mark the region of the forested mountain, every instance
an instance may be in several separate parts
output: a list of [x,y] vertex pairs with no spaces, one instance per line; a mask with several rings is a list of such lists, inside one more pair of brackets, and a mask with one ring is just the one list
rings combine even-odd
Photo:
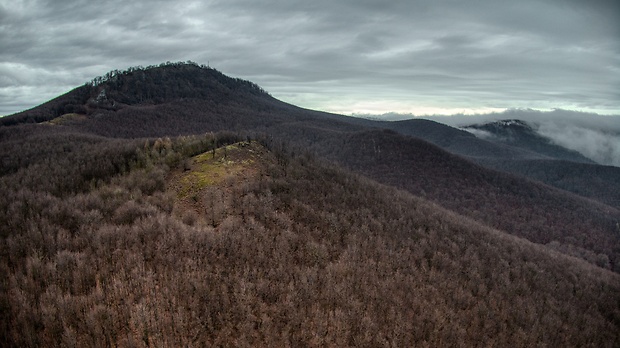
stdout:
[[495,143],[504,144],[519,148],[528,150],[549,158],[582,163],[594,164],[595,162],[587,158],[576,151],[570,150],[555,144],[548,138],[544,137],[537,133],[531,125],[524,121],[520,120],[503,120],[482,124],[476,124],[463,127],[466,130],[477,133],[480,136]]
[[117,111],[132,105],[153,105],[162,104],[172,101],[191,99],[207,100],[217,104],[233,99],[241,99],[246,100],[255,97],[268,98],[268,94],[255,84],[247,81],[228,77],[216,70],[190,62],[188,63],[169,63],[156,66],[131,68],[125,71],[113,71],[44,104],[35,108],[0,119],[1,124],[7,125],[23,123],[48,121],[66,114],[86,114],[96,118],[106,110]]
[[480,159],[476,162],[491,168],[527,177],[544,183],[606,204],[620,209],[620,167],[556,160],[490,160]]
[[[490,170],[425,141],[385,129],[383,124],[298,108],[276,100],[252,83],[226,77],[213,69],[191,63],[176,63],[112,73],[41,106],[9,117],[0,128],[0,218],[1,222],[0,345],[7,346],[408,346],[509,346],[616,346],[620,344],[620,211],[615,207],[510,174]],[[456,129],[440,128],[448,134],[473,137]],[[419,128],[438,129],[434,124],[423,122]]]
[[430,142],[450,152],[464,157],[485,167],[526,177],[615,207],[620,209],[620,168],[616,167],[596,164],[591,160],[576,152],[551,143],[549,139],[534,133],[532,128],[522,121],[489,123],[481,126],[471,126],[467,128],[471,131],[483,126],[483,133],[477,137],[471,133],[430,120],[419,119],[389,122],[383,121],[360,120],[354,122],[371,127],[379,127],[393,130],[401,134],[416,137]]
[[538,153],[525,149],[506,144],[496,143],[479,138],[469,132],[442,124],[434,121],[421,119],[406,120],[380,123],[381,127],[393,130],[402,134],[426,140],[448,151],[474,160],[483,159],[487,159],[491,160],[498,159],[542,159],[547,157]]

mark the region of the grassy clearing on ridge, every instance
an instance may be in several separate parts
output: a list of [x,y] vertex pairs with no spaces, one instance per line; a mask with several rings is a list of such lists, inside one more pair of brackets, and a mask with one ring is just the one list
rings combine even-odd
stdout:
[[214,188],[223,193],[228,192],[234,187],[250,181],[259,174],[267,161],[272,161],[271,156],[266,149],[256,142],[239,142],[197,155],[191,158],[178,170],[173,172],[168,179],[168,187],[176,196],[176,202],[182,211],[192,209],[200,214],[205,211],[204,200],[205,196]]

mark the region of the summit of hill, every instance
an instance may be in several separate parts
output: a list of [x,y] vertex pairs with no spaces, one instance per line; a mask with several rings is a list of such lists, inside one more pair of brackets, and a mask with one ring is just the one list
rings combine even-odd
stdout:
[[256,97],[270,98],[267,92],[255,84],[245,80],[235,78],[231,78],[212,68],[191,62],[181,63],[172,63],[168,62],[156,66],[140,67],[133,67],[123,71],[117,70],[111,71],[40,106],[0,119],[1,124],[8,125],[23,123],[37,123],[52,120],[67,114],[90,115],[96,115],[105,110],[117,111],[129,106],[142,106],[163,104],[180,100],[196,100],[211,101],[217,103],[227,98]]

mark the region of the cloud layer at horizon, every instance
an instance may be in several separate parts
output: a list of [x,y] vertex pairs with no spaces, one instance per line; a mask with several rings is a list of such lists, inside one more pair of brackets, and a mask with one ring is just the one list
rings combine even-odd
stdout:
[[509,108],[568,109],[620,115],[620,3],[614,0],[566,0],[502,2],[487,0],[472,2],[448,1],[349,1],[319,0],[308,2],[272,0],[258,2],[246,0],[178,1],[146,0],[93,2],[82,0],[0,0],[0,116],[35,106],[111,70],[171,61],[193,61],[210,65],[229,75],[253,81],[280,99],[304,107],[347,114],[396,112],[422,114],[501,111]]
[[[563,110],[556,110],[549,112],[544,112],[533,110],[523,110],[513,109],[498,113],[471,115],[431,116],[426,118],[455,127],[461,128],[470,132],[480,138],[488,138],[488,133],[473,130],[467,126],[492,122],[502,120],[516,119],[526,121],[539,134],[549,139],[556,144],[576,151],[600,164],[609,165],[620,167],[620,115],[608,116]],[[398,115],[390,115],[392,119]]]

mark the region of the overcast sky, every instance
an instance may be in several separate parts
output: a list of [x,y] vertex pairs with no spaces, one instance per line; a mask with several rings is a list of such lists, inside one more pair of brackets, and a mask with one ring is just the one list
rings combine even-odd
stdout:
[[228,75],[253,81],[280,99],[304,107],[347,114],[358,113],[377,114],[392,112],[420,115],[500,111],[508,108],[563,109],[620,115],[620,0],[474,0],[470,1],[270,0],[177,1],[141,0],[82,1],[74,0],[0,0],[0,116],[33,107],[111,70],[171,61],[191,61],[212,66]]

